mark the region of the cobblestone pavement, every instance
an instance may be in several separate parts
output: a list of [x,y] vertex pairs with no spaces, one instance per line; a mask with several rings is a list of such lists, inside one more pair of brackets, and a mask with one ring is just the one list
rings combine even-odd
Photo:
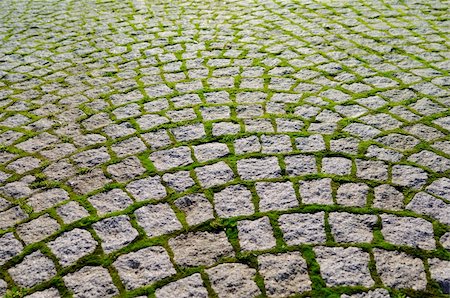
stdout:
[[450,2],[433,0],[362,1],[227,0],[203,1],[135,0],[1,0],[0,11],[0,296],[13,297],[235,297],[446,297],[450,291]]

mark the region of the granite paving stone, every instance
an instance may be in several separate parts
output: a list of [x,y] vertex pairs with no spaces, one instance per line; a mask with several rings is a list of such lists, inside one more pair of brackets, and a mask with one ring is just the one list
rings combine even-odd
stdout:
[[294,297],[445,297],[449,294],[448,255],[450,248],[450,147],[449,12],[448,0],[407,1],[241,0],[158,0],[104,1],[82,0],[0,0],[0,296],[41,297]]

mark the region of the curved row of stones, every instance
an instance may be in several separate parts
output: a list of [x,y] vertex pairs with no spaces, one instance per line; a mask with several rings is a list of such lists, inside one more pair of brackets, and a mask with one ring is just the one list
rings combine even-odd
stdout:
[[379,1],[324,3],[313,1],[90,1],[7,0],[0,2],[0,269],[0,294],[9,297],[285,297],[295,295],[310,297],[442,297],[450,291],[450,158],[449,36],[448,3],[443,1],[387,3]]

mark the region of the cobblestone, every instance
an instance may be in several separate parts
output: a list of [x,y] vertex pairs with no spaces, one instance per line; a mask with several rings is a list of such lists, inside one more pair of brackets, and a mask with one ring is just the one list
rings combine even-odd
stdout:
[[51,297],[175,297],[278,297],[299,296],[384,297],[445,297],[449,291],[448,263],[450,211],[450,115],[448,1],[319,1],[267,0],[187,1],[173,0],[92,1],[0,0],[0,296]]

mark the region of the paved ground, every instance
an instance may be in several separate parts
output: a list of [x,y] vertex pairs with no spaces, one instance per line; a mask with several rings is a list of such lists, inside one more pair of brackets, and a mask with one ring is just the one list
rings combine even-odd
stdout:
[[0,294],[9,297],[269,297],[445,297],[450,290],[450,37],[449,1],[338,1],[246,0],[232,1],[1,0],[0,11]]

